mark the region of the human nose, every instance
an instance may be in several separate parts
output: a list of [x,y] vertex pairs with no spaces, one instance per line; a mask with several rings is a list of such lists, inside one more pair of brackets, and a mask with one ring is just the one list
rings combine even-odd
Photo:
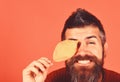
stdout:
[[80,42],[78,42],[77,46],[77,50],[76,55],[78,55],[85,56],[86,54],[86,48],[84,44]]

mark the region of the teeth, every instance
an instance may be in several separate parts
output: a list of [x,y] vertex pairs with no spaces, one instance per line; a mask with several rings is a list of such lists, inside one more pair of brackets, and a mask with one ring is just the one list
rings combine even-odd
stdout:
[[90,60],[79,60],[78,63],[82,64],[86,64],[90,63]]

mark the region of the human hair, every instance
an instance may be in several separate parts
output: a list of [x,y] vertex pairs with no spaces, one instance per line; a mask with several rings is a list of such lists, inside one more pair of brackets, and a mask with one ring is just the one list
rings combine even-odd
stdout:
[[67,20],[65,22],[64,27],[62,31],[61,38],[61,40],[65,40],[65,33],[67,29],[76,28],[84,28],[85,26],[92,25],[99,29],[100,33],[100,37],[101,39],[102,45],[104,45],[106,41],[106,37],[105,32],[103,26],[100,21],[99,19],[89,12],[84,9],[79,8],[74,12],[73,12],[71,16],[69,16]]

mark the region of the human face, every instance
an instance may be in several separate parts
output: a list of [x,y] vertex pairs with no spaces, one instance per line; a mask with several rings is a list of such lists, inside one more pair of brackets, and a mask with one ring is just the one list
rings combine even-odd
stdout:
[[[87,55],[90,56],[94,56],[98,59],[96,60],[102,61],[103,55],[103,51],[102,42],[101,42],[99,29],[97,27],[90,25],[92,26],[86,26],[83,28],[77,28],[77,27],[75,28],[67,29],[65,35],[65,39],[71,40],[75,40],[79,41],[79,45],[80,44],[78,49],[75,55],[73,56],[77,56],[79,55],[83,57]],[[92,68],[95,64],[96,63],[88,59],[84,60],[80,60],[76,63],[74,65],[75,68],[79,67],[83,67]],[[68,60],[69,62],[69,59]]]

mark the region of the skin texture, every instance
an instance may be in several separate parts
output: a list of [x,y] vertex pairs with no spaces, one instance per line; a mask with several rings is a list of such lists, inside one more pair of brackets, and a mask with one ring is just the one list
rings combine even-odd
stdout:
[[[96,29],[94,26],[87,26],[84,28],[79,28],[67,29],[66,34],[66,39],[73,39],[74,41],[74,39],[79,41],[80,42],[80,46],[76,55],[80,54],[80,55],[84,56],[85,54],[89,54],[94,55],[99,59],[101,60],[102,58],[102,50],[103,50],[101,41],[100,37],[100,33],[97,27]],[[92,38],[87,38],[90,37]]]
[[[93,69],[97,69],[96,68],[96,62],[94,61],[98,60],[96,61],[99,62],[99,64],[97,62],[97,66],[98,65],[101,65],[101,67],[100,68],[102,67],[102,64],[103,61],[101,60],[104,60],[104,55],[103,55],[106,49],[106,42],[104,46],[102,46],[101,38],[100,37],[100,33],[98,28],[92,25],[88,25],[90,26],[81,27],[83,28],[78,27],[70,29],[67,29],[65,35],[65,39],[70,40],[76,41],[76,39],[79,43],[79,46],[76,53],[73,57],[71,60],[71,58],[67,60],[67,63],[70,69],[70,71],[73,73],[71,73],[74,79],[73,80],[72,78],[73,82],[76,80],[74,80],[77,76],[74,77],[74,74],[79,75],[79,72],[81,76],[83,73],[82,73],[82,69],[86,69],[87,70],[85,74],[84,72],[84,74],[87,76],[88,75],[96,73],[96,75],[94,75],[94,76],[98,75],[98,73],[101,73],[101,71],[98,72],[98,70],[97,73],[94,71],[93,73]],[[83,60],[81,59],[74,63],[72,63],[73,58],[77,57],[77,59],[79,55],[80,56],[86,59]],[[93,61],[94,60],[90,61],[92,60],[88,58],[85,58],[85,56],[97,57],[95,58],[97,59]],[[100,74],[100,77],[98,76],[98,80],[97,78],[95,82],[101,82],[102,74]],[[93,82],[91,81],[84,81],[87,82]],[[89,76],[87,77],[86,78],[90,77]],[[100,63],[101,62],[101,64]],[[98,68],[97,71],[98,69],[99,70]]]
[[48,69],[51,65],[52,67],[52,65],[51,61],[47,58],[45,57],[43,57],[37,60],[35,60],[28,65],[23,71],[23,82],[44,82],[45,79],[47,75]]
[[[80,44],[80,45],[76,54],[75,55],[75,56],[79,55],[84,56],[85,54],[92,55],[96,56],[100,61],[102,58],[102,54],[103,54],[102,52],[104,48],[106,51],[106,47],[105,45],[103,49],[100,37],[100,33],[97,27],[96,29],[94,26],[87,26],[83,28],[77,28],[67,29],[66,33],[65,34],[67,41],[68,39],[71,40],[78,40]],[[52,62],[47,58],[45,57],[43,57],[39,59],[34,61],[27,66],[23,71],[23,82],[44,82],[44,81],[46,78],[49,67],[53,66],[52,65]],[[90,68],[93,67],[94,63],[93,62],[89,62],[91,63],[83,64],[76,63],[73,65],[77,68],[81,66],[86,66]],[[69,62],[69,59],[68,60]]]

